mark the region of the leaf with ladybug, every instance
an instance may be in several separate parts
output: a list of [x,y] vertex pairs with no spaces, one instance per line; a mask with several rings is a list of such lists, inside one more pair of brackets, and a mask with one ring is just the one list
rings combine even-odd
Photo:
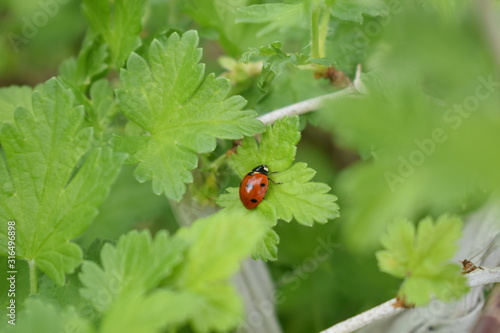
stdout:
[[[315,176],[315,171],[302,162],[294,163],[297,144],[300,138],[300,134],[298,130],[299,120],[297,116],[281,118],[263,134],[259,145],[254,137],[246,137],[232,159],[233,167],[242,179],[241,188],[228,188],[226,193],[221,195],[218,200],[218,204],[223,207],[249,209],[256,214],[261,214],[271,221],[270,226],[274,226],[279,218],[288,222],[294,219],[299,223],[310,227],[315,223],[324,223],[339,216],[335,195],[329,193],[331,189],[327,184],[309,181]],[[278,236],[270,234],[254,256],[263,259],[275,259],[275,245],[279,240]],[[242,188],[249,184],[260,187],[265,176],[270,177],[273,181],[264,182],[266,190],[263,196],[261,191],[250,193],[257,196],[247,197],[240,195]],[[250,199],[256,199],[255,207],[249,203]],[[263,170],[268,175],[261,175]],[[263,169],[262,165],[266,167],[267,171]]]
[[[298,128],[300,119],[296,116],[280,119],[263,134],[260,144],[252,137],[245,137],[232,160],[234,168],[243,179],[253,172],[251,179],[255,178],[255,169],[258,169],[260,175],[255,179],[262,180],[270,176],[272,181],[264,182],[268,189],[264,199],[258,206],[272,206],[276,213],[276,218],[291,221],[294,217],[299,223],[310,226],[315,222],[320,223],[325,223],[330,219],[338,217],[338,207],[335,196],[329,193],[330,187],[324,183],[310,182],[316,172],[312,169],[307,167],[306,163],[293,163],[296,151],[296,145],[301,137]],[[219,202],[222,206],[227,207],[235,202],[242,204],[235,194],[240,189],[228,189],[229,193],[221,196]],[[262,166],[266,167],[266,175],[262,175]]]

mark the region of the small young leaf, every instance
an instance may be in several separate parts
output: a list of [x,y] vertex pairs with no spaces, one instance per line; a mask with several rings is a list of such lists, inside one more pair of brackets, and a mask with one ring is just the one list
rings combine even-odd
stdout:
[[258,80],[258,86],[261,91],[267,92],[270,85],[276,75],[280,75],[287,68],[300,65],[304,65],[308,63],[308,55],[297,53],[290,55],[281,50],[281,42],[273,42],[271,44],[257,48],[251,48],[241,56],[240,61],[248,63],[253,56],[262,56],[266,57],[262,66],[261,73]]
[[131,52],[135,50],[141,43],[140,39],[138,35],[142,29],[141,24],[145,9],[146,0],[117,0],[111,3],[107,0],[84,0],[82,7],[91,27],[101,36],[109,46],[111,55],[115,68],[121,68]]
[[[110,186],[116,176],[125,156],[121,154],[116,154],[106,148],[89,149],[92,133],[90,128],[80,129],[83,119],[82,108],[74,106],[74,96],[56,79],[52,79],[37,87],[33,94],[33,111],[19,107],[14,114],[15,124],[5,123],[0,132],[0,139],[5,155],[0,156],[0,181],[3,185],[0,195],[0,217],[5,221],[15,221],[17,236],[17,257],[33,261],[37,266],[59,285],[63,284],[65,273],[71,272],[81,262],[82,256],[81,250],[76,244],[68,242],[83,232],[97,212],[96,208],[104,201]],[[5,228],[0,233],[0,248],[5,249],[6,239]]]
[[239,96],[226,97],[231,87],[227,80],[210,75],[204,78],[204,66],[198,63],[202,52],[197,48],[198,37],[195,31],[183,33],[182,38],[173,33],[168,39],[155,40],[151,43],[146,60],[136,54],[132,54],[127,63],[127,69],[122,70],[121,75],[123,86],[118,92],[119,107],[128,118],[148,133],[144,136],[124,137],[115,137],[114,146],[130,153],[133,161],[140,162],[135,171],[136,178],[142,182],[152,180],[153,190],[158,195],[164,192],[168,198],[180,200],[185,191],[185,183],[192,182],[192,176],[189,171],[195,168],[197,163],[197,153],[205,153],[215,150],[216,138],[229,139],[237,139],[245,135],[251,135],[262,129],[262,123],[254,119],[255,112],[240,111],[246,102]]
[[399,296],[409,304],[420,306],[428,303],[433,296],[446,301],[462,296],[467,290],[466,278],[460,275],[460,265],[448,263],[457,249],[457,242],[461,234],[462,223],[460,218],[444,215],[435,222],[428,217],[420,222],[416,231],[414,225],[406,220],[399,220],[392,224],[381,241],[385,249],[377,252],[378,263],[381,270],[397,277],[405,279],[399,291]]
[[[328,219],[338,218],[338,207],[335,196],[327,193],[331,190],[326,184],[310,182],[316,171],[307,167],[306,163],[297,163],[292,165],[296,151],[296,145],[301,137],[298,128],[298,116],[284,118],[278,121],[263,134],[260,147],[254,138],[245,138],[233,158],[234,167],[240,177],[242,177],[255,167],[261,164],[266,164],[272,172],[278,173],[268,175],[274,182],[283,184],[275,184],[271,181],[264,201],[255,209],[262,213],[269,212],[269,206],[273,213],[265,213],[269,217],[273,215],[277,218],[289,221],[294,217],[299,223],[310,226],[315,222],[326,223]],[[221,195],[218,203],[224,207],[237,206],[244,209],[240,203],[236,189],[228,189],[228,193]]]

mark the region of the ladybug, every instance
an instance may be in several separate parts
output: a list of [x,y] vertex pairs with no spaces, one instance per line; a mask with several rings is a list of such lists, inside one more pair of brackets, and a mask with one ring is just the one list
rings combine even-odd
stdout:
[[268,187],[268,181],[270,180],[277,185],[282,183],[276,183],[268,177],[269,171],[268,166],[263,164],[256,167],[243,178],[240,184],[239,191],[240,200],[245,207],[250,210],[256,208],[264,198],[266,194]]

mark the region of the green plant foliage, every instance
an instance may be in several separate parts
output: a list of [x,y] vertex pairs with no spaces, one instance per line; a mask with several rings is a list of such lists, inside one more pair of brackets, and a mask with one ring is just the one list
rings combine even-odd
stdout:
[[242,315],[242,305],[236,292],[228,280],[238,269],[240,261],[248,256],[257,243],[264,235],[266,222],[257,216],[244,216],[242,212],[224,211],[207,218],[198,220],[191,227],[182,229],[173,236],[169,236],[164,232],[160,232],[152,239],[148,232],[140,232],[133,231],[121,237],[115,247],[106,243],[101,252],[102,267],[88,260],[84,264],[79,278],[84,286],[81,292],[104,317],[100,332],[136,332],[140,328],[141,332],[158,332],[161,328],[171,325],[177,326],[189,322],[197,332],[224,331],[237,325]]
[[[141,30],[141,20],[144,15],[146,0],[118,0],[111,3],[107,0],[84,0],[82,7],[86,17],[94,31],[102,37],[109,48],[113,65],[117,68],[121,68],[131,52],[135,50],[141,43],[141,41],[138,35]],[[95,55],[102,58],[104,50],[101,50]]]
[[[390,298],[396,294],[410,305],[425,305],[432,298],[448,300],[460,297],[467,289],[458,266],[451,263],[462,224],[453,214],[464,216],[482,206],[500,186],[500,136],[498,58],[476,2],[437,0],[411,1],[371,0],[197,0],[175,1],[156,0],[0,1],[0,116],[0,267],[15,264],[17,287],[13,296],[10,284],[0,284],[0,316],[5,318],[11,298],[16,300],[16,327],[1,322],[0,332],[111,333],[218,332],[240,331],[239,324],[256,325],[254,331],[267,331],[270,309],[275,309],[281,330],[290,333],[317,332]],[[269,165],[271,180],[264,200],[255,209],[247,210],[240,201],[237,187],[243,176],[260,164]],[[325,101],[321,110],[279,120],[267,127],[255,117],[315,97]],[[259,272],[238,271],[240,262],[249,257],[267,262],[275,288],[275,304],[255,300],[271,289]],[[15,221],[16,262],[8,257],[14,248],[5,222]],[[436,220],[423,219],[417,227],[410,222],[424,216],[442,216]],[[494,23],[499,13],[497,2],[489,12]],[[260,313],[246,312],[243,304],[255,305]],[[3,269],[0,278],[4,280],[12,274]],[[339,198],[342,217],[331,187]]]
[[[360,98],[342,98],[325,105],[320,122],[338,135],[337,143],[362,155],[363,161],[349,167],[339,177],[336,183],[337,194],[344,197],[342,220],[344,239],[350,248],[367,252],[376,248],[388,222],[398,217],[415,218],[424,211],[433,214],[448,212],[464,213],[477,207],[500,183],[499,173],[500,159],[497,154],[488,154],[477,147],[492,147],[490,143],[500,141],[499,120],[491,115],[498,109],[498,82],[491,75],[491,60],[479,44],[476,33],[462,25],[455,26],[444,22],[436,12],[407,5],[392,14],[391,23],[385,30],[381,27],[379,35],[370,40],[374,45],[370,46],[373,70],[361,78],[368,92]],[[459,73],[455,69],[465,63],[471,64]],[[415,35],[417,39],[408,44],[407,34]],[[482,92],[484,97],[479,98],[476,92]],[[449,43],[443,44],[442,39],[449,39]],[[462,80],[465,75],[470,80]]]
[[127,69],[121,72],[123,87],[118,92],[119,109],[132,121],[143,129],[148,135],[132,137],[117,137],[114,141],[117,148],[131,154],[133,162],[138,163],[135,173],[138,180],[144,182],[152,179],[153,191],[158,195],[164,193],[169,198],[180,200],[185,191],[185,183],[192,182],[191,170],[197,166],[197,153],[208,153],[216,148],[216,138],[237,139],[245,135],[251,135],[262,129],[262,124],[253,118],[255,113],[250,111],[240,111],[245,104],[245,100],[238,96],[226,98],[230,88],[229,82],[223,78],[217,78],[213,75],[204,76],[204,66],[198,63],[201,56],[201,50],[197,48],[198,38],[196,32],[190,31],[180,37],[174,33],[167,39],[159,39],[152,42],[146,59],[134,53],[127,62]]
[[235,0],[231,1],[223,0],[215,0],[211,1],[201,0],[180,1],[179,6],[182,11],[188,15],[188,19],[193,21],[201,27],[200,34],[205,34],[209,39],[213,39],[217,41],[227,54],[233,57],[239,57],[245,49],[272,42],[274,38],[272,34],[257,37],[257,33],[263,28],[263,24],[243,23],[243,22],[236,24],[239,9],[250,4],[252,0]]
[[[270,183],[265,199],[256,209],[257,214],[263,214],[274,225],[277,219],[282,219],[288,222],[294,219],[299,223],[308,226],[312,226],[314,222],[325,223],[330,219],[338,218],[338,208],[335,195],[329,194],[330,187],[322,183],[310,182],[316,172],[301,162],[292,164],[295,158],[296,146],[300,138],[300,133],[298,129],[298,117],[286,117],[277,122],[262,134],[260,145],[254,138],[248,137],[243,140],[232,160],[234,169],[241,178],[258,165],[265,164],[269,167],[270,171],[277,173],[268,175],[278,184]],[[265,239],[265,244],[261,244],[254,256],[266,260],[275,260],[275,244],[279,239],[275,233],[269,231]],[[217,203],[223,207],[234,207],[245,210],[238,196],[238,188],[227,188],[228,193],[221,195]]]
[[15,325],[7,324],[2,332],[9,333],[31,332],[44,333],[64,332],[85,333],[94,333],[95,331],[90,323],[87,319],[81,317],[79,313],[72,307],[64,309],[47,301],[43,301],[38,299],[28,299],[25,304],[25,309],[19,314]]
[[[280,119],[263,134],[260,144],[253,138],[249,137],[245,138],[233,158],[233,165],[238,175],[242,177],[258,165],[265,164],[269,167],[270,172],[278,172],[269,176],[278,184],[270,183],[269,189],[264,202],[258,206],[256,210],[261,210],[261,207],[272,207],[272,214],[266,216],[270,219],[277,218],[289,222],[294,218],[300,223],[311,227],[314,222],[325,223],[330,219],[338,217],[338,206],[335,202],[336,196],[327,193],[331,190],[326,184],[310,182],[316,172],[308,167],[305,163],[296,163],[292,165],[295,158],[296,146],[300,138],[300,133],[298,129],[298,116]],[[219,203],[224,207],[235,206],[239,205],[244,208],[238,200],[237,188],[230,188],[227,194],[221,196]]]
[[188,229],[180,230],[178,237],[187,242],[190,246],[182,266],[174,278],[175,284],[182,292],[183,296],[197,300],[191,304],[189,315],[192,326],[199,332],[207,332],[211,330],[224,331],[238,324],[242,320],[243,308],[240,299],[233,285],[227,280],[237,272],[241,260],[247,258],[263,237],[266,230],[267,221],[259,216],[247,214],[241,211],[225,210],[208,218],[201,219]]
[[[0,201],[1,208],[0,215],[3,221],[16,221],[17,242],[16,244],[18,257],[34,262],[36,266],[48,275],[58,284],[64,284],[64,274],[72,272],[82,259],[82,253],[79,247],[69,241],[82,233],[97,213],[96,209],[106,196],[110,185],[116,176],[125,156],[116,154],[107,148],[90,148],[92,132],[91,128],[80,128],[83,118],[83,113],[81,107],[74,107],[74,96],[55,79],[51,79],[46,83],[37,87],[32,97],[33,111],[18,106],[14,114],[15,123],[5,123],[0,132],[0,138],[4,152],[0,161],[0,178],[3,185]],[[1,249],[6,249],[6,230],[2,229],[0,236]]]
[[461,237],[462,221],[456,217],[443,215],[434,222],[431,218],[426,218],[420,221],[417,228],[408,220],[398,220],[389,226],[387,233],[380,241],[385,249],[377,252],[378,263],[381,270],[404,280],[398,295],[408,304],[419,306],[427,304],[434,297],[447,301],[458,298],[468,291],[466,278],[460,275],[461,267],[457,264],[448,263],[457,250],[457,241]]

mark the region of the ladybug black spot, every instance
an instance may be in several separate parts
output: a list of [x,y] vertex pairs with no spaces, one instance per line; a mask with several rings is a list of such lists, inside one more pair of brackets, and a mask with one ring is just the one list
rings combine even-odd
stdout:
[[267,185],[265,183],[261,183],[260,185],[261,187],[265,187]]
[[257,203],[259,201],[255,199],[253,199],[249,200],[253,203]]

